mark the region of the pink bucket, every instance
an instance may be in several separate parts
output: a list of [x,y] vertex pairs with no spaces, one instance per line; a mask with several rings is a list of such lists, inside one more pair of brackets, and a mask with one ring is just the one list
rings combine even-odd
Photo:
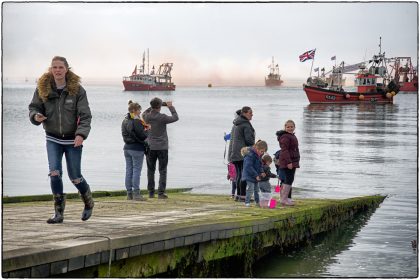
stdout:
[[269,208],[276,208],[276,203],[278,202],[274,199],[271,199],[270,201]]

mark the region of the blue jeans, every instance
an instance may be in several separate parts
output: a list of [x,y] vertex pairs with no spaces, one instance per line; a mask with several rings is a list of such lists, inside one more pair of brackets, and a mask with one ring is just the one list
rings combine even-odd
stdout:
[[124,154],[126,162],[126,166],[125,185],[127,191],[138,190],[140,189],[140,179],[144,156],[144,151],[128,150],[124,150]]
[[253,192],[254,195],[254,198],[257,205],[259,202],[259,190],[258,183],[255,183],[250,181],[246,181],[247,186],[246,190],[246,194],[245,203],[250,203],[250,200]]
[[81,173],[81,166],[82,146],[75,147],[72,145],[64,145],[60,144],[50,141],[46,141],[46,145],[50,174],[49,172],[51,189],[53,194],[63,194],[62,167],[62,162],[63,154],[65,155],[68,175],[70,179],[75,186],[79,191],[82,195],[90,188],[86,181],[83,177]]

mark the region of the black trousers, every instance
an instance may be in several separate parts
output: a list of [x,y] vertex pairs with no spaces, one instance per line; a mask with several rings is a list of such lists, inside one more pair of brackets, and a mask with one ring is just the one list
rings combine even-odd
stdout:
[[241,179],[243,170],[243,160],[241,161],[232,161],[233,165],[234,163],[236,174],[236,183],[237,195],[240,196],[245,196],[246,194],[246,185],[247,187],[246,181],[242,181]]
[[148,192],[154,194],[155,192],[155,181],[156,161],[159,160],[159,181],[158,194],[163,194],[166,189],[167,176],[168,154],[168,150],[150,150],[146,158],[148,173],[147,171],[148,181]]

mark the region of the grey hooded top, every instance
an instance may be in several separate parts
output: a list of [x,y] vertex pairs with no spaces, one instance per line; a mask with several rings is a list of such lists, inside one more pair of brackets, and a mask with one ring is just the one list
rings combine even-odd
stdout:
[[147,109],[142,115],[145,122],[151,125],[151,129],[148,136],[147,141],[149,145],[151,150],[168,150],[168,138],[166,126],[167,124],[175,122],[179,119],[175,108],[172,106],[168,108],[171,114],[171,116],[166,115],[159,112],[150,108]]
[[229,148],[228,160],[232,162],[235,161],[242,161],[243,159],[241,153],[241,149],[244,147],[251,146],[255,144],[255,131],[248,119],[241,115],[234,120],[234,124],[232,129],[231,140]]

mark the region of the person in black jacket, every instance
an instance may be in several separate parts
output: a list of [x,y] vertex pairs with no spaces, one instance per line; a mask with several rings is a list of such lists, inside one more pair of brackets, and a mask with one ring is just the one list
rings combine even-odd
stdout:
[[81,172],[81,162],[83,145],[89,134],[91,127],[91,121],[92,117],[86,92],[80,83],[80,77],[71,71],[66,58],[59,56],[55,56],[52,60],[48,72],[44,73],[38,80],[36,89],[29,105],[29,118],[31,123],[38,126],[42,124],[46,134],[46,144],[49,168],[50,186],[53,194],[55,214],[46,222],[50,224],[62,223],[64,218],[64,213],[66,197],[63,191],[62,168],[62,161],[63,155],[65,155],[68,174],[71,181],[78,190],[84,203],[84,208],[81,218],[84,222],[91,217],[93,211],[94,203],[89,185]]
[[252,120],[253,116],[253,112],[251,108],[245,105],[241,110],[241,114],[236,118],[235,118],[231,136],[231,143],[229,151],[229,155],[228,159],[235,165],[237,177],[236,182],[237,189],[239,189],[239,193],[236,199],[240,201],[245,201],[247,185],[246,181],[242,180],[242,176],[244,160],[243,156],[241,154],[241,149],[245,147],[249,147],[255,145],[255,131],[250,121]]
[[122,136],[125,143],[124,148],[124,153],[126,164],[125,186],[127,191],[127,200],[133,200],[142,201],[146,200],[140,193],[140,177],[145,151],[146,140],[150,126],[140,119],[141,107],[138,103],[130,100],[128,103],[128,112],[121,125]]

